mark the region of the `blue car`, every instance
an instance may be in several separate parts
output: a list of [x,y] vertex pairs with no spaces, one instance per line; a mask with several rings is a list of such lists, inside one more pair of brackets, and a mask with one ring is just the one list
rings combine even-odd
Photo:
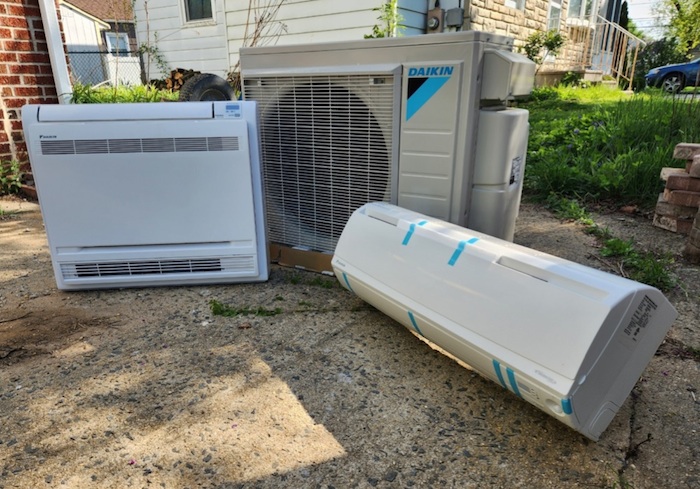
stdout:
[[700,67],[700,58],[685,63],[668,65],[651,69],[645,76],[646,86],[660,88],[669,93],[675,93],[680,91],[687,86],[695,86],[698,79],[698,71]]

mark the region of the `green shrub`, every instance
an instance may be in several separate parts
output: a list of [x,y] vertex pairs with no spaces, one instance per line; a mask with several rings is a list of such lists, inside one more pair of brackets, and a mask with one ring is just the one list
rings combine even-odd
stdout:
[[530,96],[530,101],[536,101],[555,100],[559,99],[559,92],[555,88],[548,86],[534,88]]
[[560,84],[566,86],[580,86],[583,76],[583,74],[570,71],[563,75]]
[[9,161],[0,161],[0,195],[10,194],[14,194],[19,192],[21,188],[23,174],[20,169],[20,162],[13,160]]
[[83,85],[77,82],[73,87],[71,102],[78,104],[107,103],[140,103],[147,102],[178,101],[178,93],[167,90],[160,90],[147,85],[104,87],[93,87],[89,85]]

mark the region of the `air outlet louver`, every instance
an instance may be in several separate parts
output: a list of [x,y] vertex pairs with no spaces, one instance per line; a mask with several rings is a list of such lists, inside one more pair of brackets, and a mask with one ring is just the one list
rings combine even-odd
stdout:
[[347,220],[355,209],[370,201],[389,201],[391,192],[392,126],[395,93],[392,75],[378,77],[366,74],[350,75],[323,75],[288,77],[247,77],[245,83],[246,98],[256,100],[260,104],[261,120],[262,161],[267,205],[267,218],[270,241],[322,251],[332,252]]
[[148,275],[183,274],[222,272],[255,272],[255,257],[251,255],[241,255],[233,257],[215,257],[184,259],[154,260],[112,261],[85,263],[61,263],[61,272],[64,280],[101,277]]
[[155,138],[133,139],[105,139],[83,140],[41,140],[42,155],[104,154],[146,153],[171,152],[197,152],[220,151],[239,151],[238,137],[189,137],[187,138]]

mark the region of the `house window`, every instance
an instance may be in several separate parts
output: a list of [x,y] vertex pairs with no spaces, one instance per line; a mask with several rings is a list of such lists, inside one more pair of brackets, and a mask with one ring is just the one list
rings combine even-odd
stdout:
[[212,0],[185,0],[185,10],[186,20],[189,21],[208,20],[213,18],[212,13]]
[[505,6],[508,7],[517,9],[523,11],[525,10],[525,0],[505,0]]
[[556,1],[552,0],[550,4],[548,16],[547,30],[549,31],[553,30],[558,32],[560,27],[561,11],[561,5],[560,1]]
[[105,38],[107,46],[107,50],[112,54],[118,56],[130,56],[129,39],[127,33],[111,32],[105,33]]
[[568,17],[581,19],[585,19],[591,16],[593,5],[593,0],[572,0],[569,4],[568,13]]

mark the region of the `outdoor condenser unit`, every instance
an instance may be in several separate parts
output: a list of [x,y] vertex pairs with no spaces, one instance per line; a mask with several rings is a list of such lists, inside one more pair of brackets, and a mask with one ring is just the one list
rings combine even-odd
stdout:
[[512,52],[513,39],[482,32],[463,32],[447,34],[299,45],[245,48],[240,51],[244,99],[259,103],[263,171],[269,238],[273,243],[331,253],[352,211],[369,201],[385,201],[512,241],[519,204],[528,134],[528,112],[522,109],[506,109],[505,101],[531,93],[536,65],[526,58]]
[[115,287],[263,281],[269,276],[255,102],[194,102],[177,103],[66,105],[27,105],[22,110],[22,122],[48,239],[58,288],[67,290]]
[[357,210],[349,220],[338,243],[332,265],[342,285],[419,335],[442,348],[483,375],[593,440],[597,440],[615,415],[661,343],[678,313],[657,289],[460,227],[385,203],[371,203]]

